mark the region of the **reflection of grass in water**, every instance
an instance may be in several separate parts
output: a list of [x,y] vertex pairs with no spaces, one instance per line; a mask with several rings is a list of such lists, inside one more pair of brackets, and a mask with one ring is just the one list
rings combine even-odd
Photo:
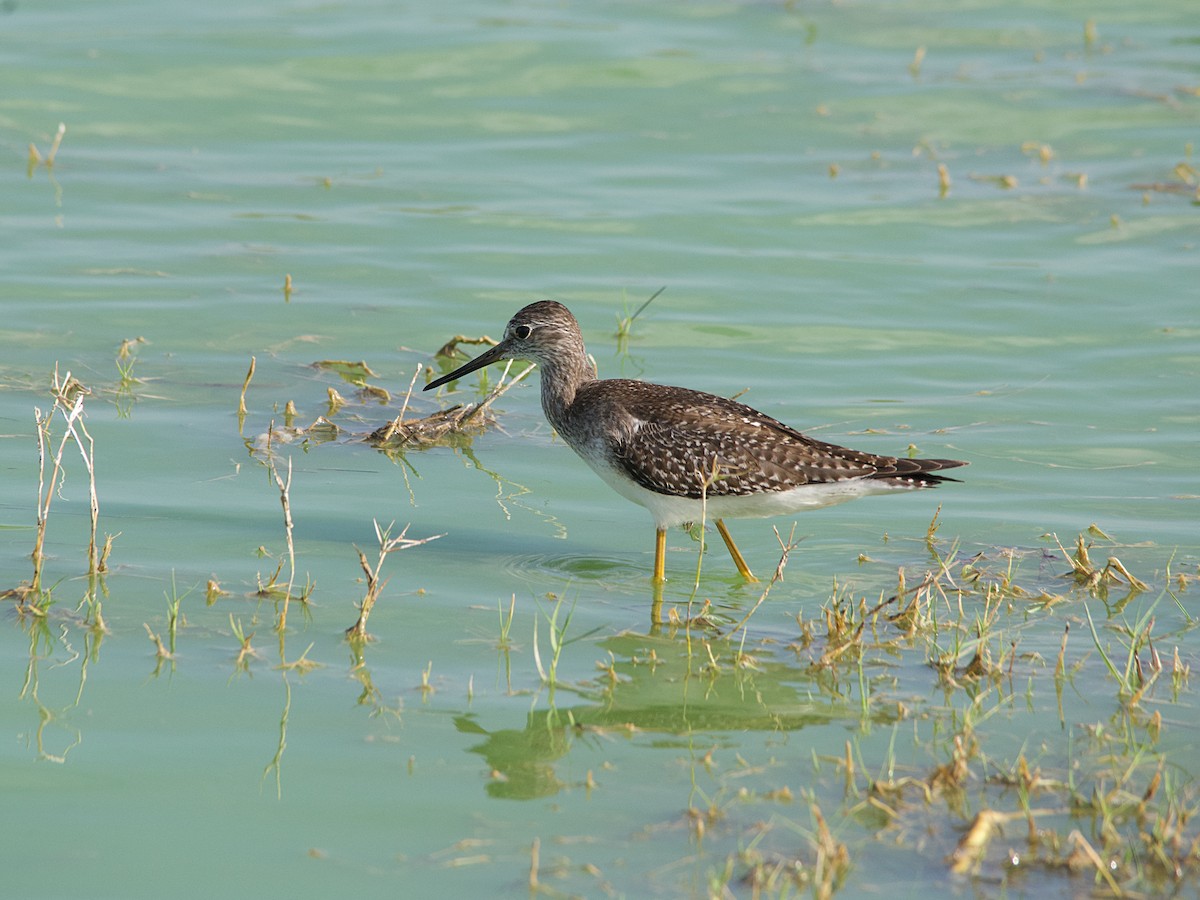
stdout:
[[[713,897],[748,890],[768,897],[801,891],[829,897],[856,876],[866,885],[910,869],[912,853],[947,872],[1007,884],[1010,877],[1032,892],[1078,873],[1113,893],[1168,890],[1188,882],[1200,868],[1199,792],[1187,759],[1158,747],[1166,711],[1182,701],[1194,709],[1187,664],[1157,648],[1189,632],[1194,622],[1176,595],[1200,577],[1168,573],[1157,598],[1124,565],[1091,563],[1095,545],[1082,537],[1074,554],[996,549],[971,555],[936,540],[930,526],[930,570],[917,580],[900,573],[894,589],[871,602],[847,585],[837,585],[817,615],[797,618],[793,643],[755,637],[749,616],[734,628],[692,616],[647,635],[624,634],[603,640],[595,680],[571,685],[580,702],[531,714],[523,729],[486,731],[464,718],[458,728],[484,737],[474,748],[494,773],[486,788],[493,796],[540,798],[571,788],[557,770],[575,740],[609,742],[619,735],[652,748],[687,748],[693,769],[693,795],[677,822],[646,823],[660,843],[676,831],[689,836],[682,872],[701,865]],[[1038,674],[1050,670],[1063,727],[1062,690],[1086,676],[1088,701],[1112,709],[1110,720],[1069,731],[1063,741],[1045,737]],[[1075,619],[1080,603],[1092,626],[1090,647],[1074,648],[1065,629],[1054,662],[1019,646],[1063,613]],[[561,601],[537,617],[551,625],[553,666],[535,651],[534,670],[544,683],[560,682],[570,608]],[[812,736],[812,772],[798,771],[769,746],[786,743],[803,728]],[[722,735],[777,734],[757,763],[745,739],[727,742]],[[587,890],[569,859],[559,866],[554,889]],[[1175,631],[1155,633],[1167,597],[1182,618]],[[1065,557],[1068,571],[1047,571],[1043,561]],[[1023,558],[1041,564],[1031,580],[1020,569]],[[1107,610],[1107,627],[1089,608],[1102,602]],[[945,700],[929,703],[921,694],[930,687]],[[850,722],[857,730],[844,740],[836,735]],[[543,865],[536,879],[544,887],[551,879]],[[863,854],[881,857],[867,870]]]
[[[927,571],[915,578],[907,567],[873,600],[846,583],[836,584],[816,612],[795,616],[790,641],[779,641],[780,623],[757,627],[769,604],[749,603],[739,622],[686,617],[649,635],[624,633],[594,643],[572,633],[574,602],[558,597],[535,614],[536,641],[523,654],[513,641],[515,601],[492,607],[494,645],[516,652],[517,678],[569,689],[572,705],[533,710],[521,727],[485,730],[469,714],[455,723],[480,739],[471,750],[487,760],[489,795],[518,799],[618,789],[617,775],[603,765],[571,777],[567,760],[578,740],[596,750],[617,742],[643,758],[680,753],[691,770],[692,790],[676,816],[645,823],[680,878],[702,877],[715,894],[753,892],[770,897],[799,891],[825,897],[905,871],[914,854],[926,868],[1003,884],[1018,877],[1030,892],[1082,875],[1108,892],[1162,892],[1186,883],[1200,864],[1195,816],[1200,798],[1187,758],[1160,746],[1161,735],[1179,728],[1177,708],[1195,708],[1185,655],[1166,649],[1195,624],[1177,594],[1195,585],[1198,575],[1165,571],[1155,594],[1109,551],[1116,544],[1096,528],[1066,549],[992,550],[970,554],[929,534]],[[587,892],[591,878],[622,876],[542,859],[532,876],[539,887]],[[1063,739],[1047,736],[1042,714],[1056,709],[1065,729],[1063,692],[1083,693],[1100,714],[1085,726],[1076,716]],[[1048,656],[1020,646],[1055,622],[1088,622],[1087,640],[1072,642],[1066,628]],[[367,673],[359,644],[353,672],[369,714],[392,713]],[[238,672],[258,657],[250,629],[230,616]],[[292,689],[289,682],[275,755],[263,772],[282,790],[281,767]],[[562,672],[592,646],[601,654],[593,679],[568,682]],[[181,616],[182,592],[170,587],[161,649]],[[30,633],[41,635],[31,657],[44,658],[55,640],[40,616]],[[278,666],[282,675],[318,666],[311,642],[298,660]],[[430,703],[435,698],[431,664],[422,663],[418,688]],[[61,711],[37,700],[45,721],[66,725]],[[31,662],[31,683],[22,696],[36,700],[39,668]],[[491,864],[508,865],[512,854],[498,854]]]

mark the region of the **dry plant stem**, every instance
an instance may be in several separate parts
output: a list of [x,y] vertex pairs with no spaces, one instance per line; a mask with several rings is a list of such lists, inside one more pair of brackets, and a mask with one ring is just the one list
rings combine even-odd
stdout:
[[288,607],[295,579],[295,557],[293,533],[294,525],[291,513],[289,495],[292,478],[292,460],[289,456],[286,481],[281,478],[273,462],[270,463],[270,471],[280,491],[280,499],[283,512],[289,565],[289,580],[285,591],[276,631],[282,632],[286,626]]
[[1003,812],[989,809],[985,809],[978,812],[953,852],[946,859],[951,872],[958,874],[967,874],[977,869],[989,844],[1007,822],[1022,819],[1047,812],[1043,810],[1032,810],[1026,812]]
[[402,442],[420,444],[435,442],[447,434],[455,433],[469,427],[482,424],[483,413],[502,394],[533,371],[534,366],[529,366],[510,381],[505,382],[508,366],[504,371],[498,384],[483,400],[464,406],[455,406],[424,418],[405,422],[403,416],[407,409],[412,389],[411,384],[400,415],[372,435],[372,439],[378,442],[391,441],[399,437]]
[[1113,556],[1108,558],[1105,571],[1114,570],[1126,579],[1130,586],[1140,591],[1144,591],[1148,590],[1148,586],[1142,581],[1131,574],[1117,557]]
[[[41,571],[44,560],[44,545],[45,533],[52,501],[61,486],[63,475],[62,457],[70,435],[69,431],[64,433],[53,456],[53,465],[48,485],[45,484],[44,474],[45,468],[45,450],[50,436],[49,426],[53,418],[54,409],[59,409],[59,398],[56,397],[55,406],[43,421],[40,409],[35,408],[35,415],[39,422],[39,460],[40,464],[39,483],[38,526],[34,552],[35,580],[33,587],[35,593],[40,591],[40,581]],[[69,413],[64,410],[64,415],[69,422],[81,413],[83,400],[80,394]]]
[[108,571],[108,561],[114,540],[121,535],[121,531],[116,534],[106,534],[105,542],[101,550],[97,566],[97,572],[102,575]]
[[[89,575],[95,575],[100,569],[97,545],[98,515],[99,510],[94,468],[94,442],[82,420],[82,393],[78,401],[81,415],[76,421],[68,420],[67,427],[79,450],[89,476],[90,508],[90,534],[88,550]],[[87,447],[83,446],[86,439]]]
[[797,545],[794,536],[796,526],[794,522],[788,540],[784,542],[777,528],[773,529],[781,548],[781,555],[771,579],[767,583],[755,604],[745,615],[728,633],[725,637],[730,637],[739,630],[744,628],[746,624],[766,599],[774,585],[783,579],[783,575],[790,553]]
[[483,412],[498,398],[516,384],[535,371],[536,365],[530,365],[506,383],[504,379],[512,365],[511,359],[506,366],[498,384],[483,400],[466,407],[459,419],[460,423],[465,424]]
[[382,550],[374,571],[371,567],[364,553],[360,549],[355,548],[359,559],[360,565],[366,577],[367,591],[361,604],[359,617],[354,626],[347,630],[347,634],[356,639],[362,640],[366,638],[366,623],[380,592],[387,582],[379,582],[379,572],[381,568],[386,554]]
[[[29,591],[36,597],[41,591],[45,536],[49,513],[54,496],[61,488],[64,479],[63,456],[68,441],[75,440],[91,476],[92,529],[89,553],[89,574],[95,574],[97,562],[95,539],[98,511],[91,457],[80,436],[80,431],[87,434],[81,420],[86,389],[73,380],[69,371],[61,380],[56,367],[53,379],[54,406],[49,413],[43,414],[40,408],[35,408],[35,421],[37,428],[39,459],[39,478],[36,535],[33,555],[34,572]],[[56,410],[60,412],[66,423],[66,428],[52,457],[52,467],[48,485],[46,481],[47,450],[50,437],[49,428]],[[73,384],[78,385],[78,392],[72,402],[67,392]],[[89,448],[93,442],[88,434]]]
[[[399,415],[379,434],[379,439],[384,441],[389,440],[399,431],[404,423],[404,418],[411,399],[414,385],[422,370],[422,366],[418,366],[406,392]],[[333,402],[332,395],[330,402],[332,407]],[[330,389],[331,395],[335,393]]]
[[346,634],[353,640],[362,641],[367,639],[366,623],[372,609],[387,581],[380,581],[380,573],[387,555],[392,552],[422,545],[445,535],[436,535],[421,539],[410,539],[405,536],[411,523],[405,526],[399,535],[390,537],[391,524],[387,529],[381,529],[377,520],[372,520],[379,545],[379,555],[373,570],[362,550],[355,548],[366,579],[367,591],[359,608],[359,617],[355,624],[346,630]]
[[164,645],[160,636],[153,632],[147,623],[143,623],[144,628],[150,641],[156,646],[156,657],[161,660],[165,659],[168,660],[173,658],[173,654],[168,651]]
[[[37,524],[34,549],[32,555],[34,570],[30,585],[30,593],[36,597],[40,592],[42,566],[44,557],[43,550],[50,499],[53,495],[53,483],[51,491],[47,493],[45,489],[46,445],[49,436],[48,431],[49,416],[44,421],[41,409],[35,406],[35,419],[37,430],[39,461],[39,476],[37,511]],[[58,470],[54,469],[53,478],[57,479]]]
[[1055,678],[1062,678],[1065,674],[1065,654],[1070,628],[1070,624],[1068,621],[1065,625],[1055,669]]
[[52,168],[55,162],[56,157],[66,130],[66,124],[60,122],[51,146],[46,156],[45,163],[48,168]]
[[1073,830],[1067,838],[1082,853],[1095,868],[1098,875],[1103,878],[1114,895],[1119,897],[1124,895],[1104,861],[1094,848],[1078,830]]
[[398,417],[398,421],[403,421],[406,412],[411,399],[413,390],[416,382],[422,370],[420,365],[416,369],[406,392],[400,413]]
[[[689,612],[689,620],[691,617],[691,607],[699,591],[703,560],[707,546],[705,528],[707,521],[707,491],[719,478],[719,462],[714,458],[712,471],[704,474],[696,473],[700,483],[701,491],[700,544],[693,583],[688,602]],[[665,563],[662,558],[661,547],[656,545],[655,579],[660,583],[665,581],[664,572]],[[729,543],[723,525],[721,529],[722,536]]]
[[40,164],[44,164],[48,170],[53,168],[56,156],[66,131],[65,123],[60,122],[56,133],[46,156],[42,157],[35,144],[29,143],[28,162],[28,174],[31,178],[35,167]]

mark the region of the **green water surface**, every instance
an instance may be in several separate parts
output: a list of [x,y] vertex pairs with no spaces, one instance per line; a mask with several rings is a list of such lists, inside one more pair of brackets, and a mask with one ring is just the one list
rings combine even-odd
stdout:
[[[0,10],[0,337],[0,590],[30,578],[38,478],[34,409],[50,410],[54,367],[85,384],[102,534],[118,535],[97,592],[107,633],[90,628],[87,473],[74,446],[47,525],[46,616],[0,604],[0,860],[6,897],[527,895],[534,842],[542,887],[581,896],[750,896],[745,854],[812,862],[816,803],[851,855],[844,894],[1078,896],[1093,877],[992,862],[976,874],[952,874],[946,860],[978,808],[1017,805],[995,782],[1022,754],[1048,771],[1088,777],[1096,732],[1130,723],[1099,647],[1121,660],[1120,626],[1153,619],[1159,654],[1196,669],[1196,576],[1200,370],[1197,161],[1200,24],[1192,2],[856,3],[20,3]],[[516,308],[546,296],[573,308],[602,375],[644,378],[734,395],[821,438],[870,450],[968,459],[961,484],[799,516],[786,575],[748,622],[746,664],[701,649],[712,631],[650,630],[652,521],[603,485],[551,432],[528,385],[496,403],[497,427],[467,443],[386,456],[361,439],[399,413],[410,379],[452,335],[497,337]],[[1017,582],[1067,600],[1007,609],[992,650],[1012,653],[1007,681],[981,691],[944,683],[919,647],[830,671],[801,635],[836,593],[871,604],[938,565],[924,537],[939,502],[938,553],[1015,560]],[[928,774],[971,718],[988,748],[959,802],[883,822],[837,768],[852,744],[860,778]],[[681,530],[669,535],[667,608],[710,602],[720,628],[743,618],[762,591],[739,582],[718,543],[694,586],[699,543]],[[1187,798],[1200,771],[1197,696],[1164,678],[1133,719],[1159,713],[1162,728],[1142,763]],[[277,635],[278,603],[257,593],[287,553],[280,495],[261,452],[273,427],[278,471],[290,466],[297,588],[313,587]],[[1103,599],[1072,588],[1063,551],[1095,523],[1093,557],[1117,556],[1148,588]],[[345,642],[365,590],[356,547],[376,558],[374,522],[436,541],[390,555],[364,648]],[[752,568],[769,576],[792,520],[731,522]],[[319,360],[365,361],[390,401],[364,395]],[[327,412],[330,387],[347,397],[333,441],[299,433]],[[473,378],[455,396],[414,395],[410,416],[477,397]],[[1068,623],[1070,681],[1056,698],[1052,668]],[[616,321],[664,286],[622,344]],[[571,616],[550,689],[550,632]],[[177,600],[173,659],[158,659],[148,631],[166,640]],[[66,127],[52,165],[29,165],[30,143],[45,160],[61,121]],[[240,423],[237,400],[252,357],[256,365]],[[964,641],[986,611],[967,608]]]

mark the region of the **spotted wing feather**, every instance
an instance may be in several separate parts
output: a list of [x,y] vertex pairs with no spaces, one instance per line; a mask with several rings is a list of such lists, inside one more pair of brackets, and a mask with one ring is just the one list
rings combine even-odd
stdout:
[[692,390],[652,385],[650,391],[629,388],[641,382],[622,381],[620,390],[625,424],[619,439],[611,444],[613,460],[641,487],[660,493],[692,498],[747,495],[857,479],[885,480],[900,486],[933,486],[946,478],[931,473],[966,464],[955,460],[911,459],[876,455],[812,439],[791,427],[736,401]]

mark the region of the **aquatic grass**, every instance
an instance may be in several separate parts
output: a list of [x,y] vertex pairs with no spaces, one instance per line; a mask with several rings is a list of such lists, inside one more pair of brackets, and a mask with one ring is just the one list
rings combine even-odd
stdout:
[[235,668],[235,674],[243,674],[249,672],[249,665],[252,660],[261,658],[257,650],[252,646],[251,641],[254,636],[254,632],[246,633],[240,619],[236,619],[231,612],[229,616],[230,629],[239,644],[234,662]]
[[939,198],[944,198],[949,194],[952,184],[952,180],[947,166],[942,162],[938,162],[936,168],[938,178]]
[[566,636],[575,608],[575,601],[572,601],[565,618],[560,625],[558,620],[565,599],[560,595],[554,598],[555,602],[551,612],[547,613],[539,607],[539,611],[546,620],[548,627],[551,653],[547,667],[543,667],[540,650],[540,644],[538,627],[539,619],[534,617],[534,625],[532,649],[535,666],[541,681],[552,689],[558,684],[557,669],[563,648],[572,641],[567,640]]
[[926,54],[926,48],[923,44],[916,48],[912,61],[909,64],[908,69],[910,74],[914,80],[920,79],[921,67]]
[[61,206],[61,190],[53,179],[53,172],[57,156],[67,129],[66,124],[60,121],[47,152],[43,155],[32,141],[28,146],[27,163],[27,177],[32,178],[37,166],[42,166],[46,169],[56,188],[56,200]]
[[543,666],[539,635],[539,618],[535,616],[532,650],[535,667],[541,682],[552,690],[560,684],[558,676],[558,668],[563,650],[571,644],[585,640],[601,630],[601,625],[568,639],[567,634],[573,617],[578,597],[573,598],[564,618],[560,621],[566,599],[560,594],[549,596],[554,602],[552,609],[548,612],[542,608],[541,603],[535,600],[542,618],[546,621],[550,653],[547,663]]
[[137,399],[134,392],[135,387],[143,384],[143,380],[134,375],[134,369],[137,362],[136,347],[147,342],[144,337],[123,340],[118,350],[115,362],[119,377],[114,390],[114,401],[119,419],[127,419],[131,416],[133,404]]
[[292,660],[287,660],[281,656],[281,662],[275,667],[282,671],[297,671],[303,674],[307,673],[315,669],[323,668],[325,664],[308,658],[309,653],[315,645],[315,642],[310,642],[304,651],[296,658]]
[[363,600],[358,604],[359,614],[357,621],[344,632],[352,642],[365,642],[370,638],[366,630],[367,620],[384,587],[389,579],[380,579],[382,567],[388,555],[395,552],[416,547],[445,536],[441,534],[418,539],[407,538],[407,533],[411,523],[405,527],[399,534],[393,537],[390,532],[394,522],[385,529],[381,528],[377,520],[372,520],[378,544],[378,556],[374,567],[371,566],[362,550],[355,548],[364,574],[367,590]]
[[[277,616],[274,627],[276,632],[281,635],[286,631],[290,604],[294,600],[302,604],[305,616],[309,615],[308,602],[315,587],[310,577],[306,575],[304,588],[296,594],[296,553],[294,539],[295,526],[292,514],[290,495],[293,473],[292,458],[287,458],[286,477],[280,473],[275,446],[280,440],[294,437],[295,433],[286,427],[281,431],[272,420],[265,435],[255,442],[246,442],[251,453],[267,471],[268,478],[278,491],[284,527],[285,550],[278,558],[275,570],[264,583],[261,571],[257,576],[256,597],[277,601]],[[265,557],[271,555],[265,546],[259,546],[259,555]],[[280,581],[285,565],[288,569],[286,582]],[[210,589],[209,603],[216,599]]]
[[294,537],[294,524],[291,513],[290,492],[293,471],[291,456],[287,461],[287,476],[285,480],[279,473],[272,456],[268,455],[266,462],[269,471],[279,490],[283,517],[287,554],[286,558],[289,566],[289,573],[287,585],[283,590],[282,604],[280,608],[275,630],[281,634],[286,628],[288,610],[296,576]]
[[180,610],[182,600],[192,593],[194,587],[180,594],[176,586],[175,571],[171,572],[171,592],[164,592],[167,602],[167,623],[168,645],[172,658],[176,648],[176,642],[181,615]]
[[[51,390],[53,405],[47,412],[35,406],[34,413],[38,452],[38,483],[34,548],[31,556],[33,572],[30,580],[4,593],[17,598],[19,607],[37,612],[44,611],[52,601],[51,592],[46,590],[43,583],[46,558],[45,543],[50,513],[54,499],[61,496],[67,470],[64,459],[69,444],[75,444],[88,476],[89,524],[87,587],[83,601],[88,610],[87,620],[94,629],[105,630],[98,590],[98,577],[105,571],[115,535],[107,535],[103,547],[98,547],[99,504],[95,475],[95,443],[84,422],[84,401],[91,391],[68,372],[61,377],[57,365],[52,375]],[[63,431],[55,443],[52,427],[57,418],[62,420]]]
[[617,316],[617,326],[616,337],[617,343],[616,352],[620,355],[626,355],[628,342],[631,336],[633,323],[636,318],[656,299],[667,289],[665,285],[653,293],[649,298],[642,302],[634,312],[630,315],[627,299],[623,298],[625,316]]
[[501,649],[510,649],[513,645],[511,638],[511,629],[515,612],[515,594],[511,594],[507,613],[505,613],[502,601],[498,601],[499,629],[496,646]]
[[[1055,534],[1050,535],[1072,567],[1070,575],[1076,583],[1087,588],[1098,596],[1106,597],[1108,588],[1113,582],[1124,581],[1134,593],[1147,590],[1145,583],[1133,576],[1116,556],[1108,557],[1103,568],[1097,568],[1090,558],[1089,550],[1092,545],[1086,543],[1082,533],[1077,536],[1075,551],[1069,554]],[[1094,525],[1089,529],[1090,533],[1108,537]]]
[[324,359],[315,361],[311,364],[314,369],[334,372],[357,389],[360,402],[377,402],[383,405],[391,401],[391,393],[384,388],[369,383],[368,379],[378,376],[364,360],[356,361],[340,359]]
[[246,395],[256,370],[256,359],[252,354],[245,379],[244,379],[239,397],[239,402],[237,411],[239,435],[241,434],[244,426],[244,423],[248,413],[246,403]]
[[[854,728],[842,751],[822,755],[808,783],[798,790],[775,777],[774,748],[757,756],[741,748],[737,767],[708,763],[719,783],[698,793],[664,829],[686,833],[691,853],[733,892],[838,894],[856,879],[865,845],[894,844],[954,877],[1009,882],[1009,850],[1020,854],[1023,870],[1053,882],[1073,869],[1114,895],[1178,884],[1199,868],[1195,825],[1200,797],[1179,756],[1159,747],[1160,736],[1179,727],[1167,703],[1192,704],[1187,654],[1168,644],[1172,633],[1193,623],[1183,592],[1193,588],[1198,577],[1168,565],[1143,581],[1144,549],[1125,561],[1096,550],[1114,543],[1097,527],[1048,550],[990,547],[972,550],[941,536],[947,525],[936,510],[912,560],[886,561],[884,554],[906,553],[904,541],[862,551],[853,577],[838,576],[816,613],[801,609],[788,618],[791,640],[778,641],[778,622],[761,638],[755,625],[777,596],[793,538],[776,534],[780,555],[776,576],[733,618],[698,592],[684,622],[688,638],[652,629],[628,655],[607,645],[588,682],[571,683],[579,706],[559,710],[552,692],[565,684],[566,646],[595,632],[576,636],[575,599],[558,597],[535,617],[534,678],[550,688],[554,715],[536,727],[554,729],[555,738],[697,727],[701,735],[741,726],[716,719],[663,728],[627,699],[630,688],[671,685],[674,656],[684,659],[681,681],[714,696],[740,696],[778,719],[779,743],[791,730],[775,691],[800,685],[800,697],[829,704],[833,726]],[[172,581],[165,592],[169,612],[160,633],[144,622],[158,668],[172,662],[186,593]],[[286,538],[291,476],[278,450],[285,432],[272,426],[258,450],[284,510]],[[399,714],[399,705],[385,703],[352,636],[352,673],[370,715]],[[1067,729],[1066,742],[1032,736],[1012,749],[1010,733],[1044,705]],[[235,675],[249,673],[258,655],[250,628],[231,614]],[[1081,674],[1089,678],[1087,701],[1101,711],[1096,722],[1083,725],[1063,704]],[[504,651],[512,646],[516,595],[496,606],[495,644]],[[278,671],[302,674],[325,664],[313,641],[296,660],[286,661],[281,633]],[[290,596],[288,566],[297,549],[290,544],[266,588],[275,598]],[[433,660],[418,670],[423,705],[445,703],[441,680],[432,681]],[[387,584],[378,562],[358,550],[372,604]],[[569,875],[542,856],[535,882],[547,891]],[[798,822],[786,809],[798,800],[817,804],[821,818]],[[1071,621],[1088,621],[1092,639],[1081,644],[1070,640]],[[598,718],[607,706],[622,711],[622,727]],[[479,702],[474,678],[464,676],[467,702]],[[1054,699],[1037,684],[1042,671],[1053,680]],[[1056,629],[1049,649],[1036,636],[1050,624]],[[214,577],[205,594],[214,600],[223,594]],[[501,690],[524,691],[511,674]],[[374,522],[381,547],[391,537]],[[47,739],[47,756],[60,755]]]
[[206,606],[212,606],[221,596],[227,596],[228,592],[223,589],[216,578],[210,578],[207,582],[206,586],[205,599]]
[[[278,585],[279,578],[287,559],[282,555],[277,561],[277,568],[264,583],[261,572],[256,574],[256,585],[255,596],[266,599],[283,597],[285,592]],[[264,547],[259,547],[259,556],[268,556],[269,554]]]
[[[1084,603],[1084,609],[1095,647],[1106,668],[1117,683],[1119,696],[1134,707],[1157,679],[1164,666],[1150,636],[1155,623],[1154,612],[1165,591],[1153,600],[1133,625],[1122,622],[1109,626],[1115,632],[1125,637],[1125,658],[1123,667],[1118,668],[1106,646],[1101,640],[1088,605]],[[1144,647],[1148,647],[1150,656],[1149,674],[1144,670],[1140,653]]]
[[327,389],[327,407],[325,417],[331,419],[337,415],[347,402],[345,398],[334,387],[330,386]]
[[[565,742],[574,734],[651,734],[650,745],[669,747],[677,732],[715,742],[694,758],[698,789],[672,818],[645,826],[679,857],[666,859],[663,870],[693,871],[717,892],[837,896],[861,882],[866,854],[914,855],[921,866],[980,883],[1045,885],[1082,877],[1110,894],[1151,893],[1180,884],[1198,870],[1196,818],[1200,803],[1195,780],[1158,743],[1161,732],[1177,727],[1163,702],[1172,685],[1154,672],[1178,670],[1178,690],[1187,692],[1186,663],[1165,650],[1158,624],[1173,607],[1160,596],[1107,612],[1109,670],[1095,642],[1105,640],[1098,602],[1087,586],[1045,564],[1029,576],[1020,553],[995,547],[967,555],[956,542],[937,542],[924,576],[864,574],[883,583],[875,600],[852,581],[838,579],[814,616],[796,614],[791,644],[754,634],[765,604],[736,624],[696,638],[692,652],[682,637],[630,635],[608,644],[589,681],[571,683],[579,703],[531,726]],[[807,722],[818,742],[829,729],[856,728],[839,751],[814,757],[814,770],[798,790],[784,749],[795,727],[780,721],[776,740],[740,742],[731,764],[718,735],[745,725],[689,711],[695,723],[664,727],[627,694],[632,689],[653,689],[655,712],[665,687],[699,685],[702,695],[737,697],[777,718],[795,699],[820,700],[835,710],[828,722]],[[1064,743],[1035,734],[1010,746],[1042,699],[1033,678],[1043,670],[1061,691],[1081,670],[1142,694],[1132,702],[1089,691],[1101,714],[1093,726],[1069,723]],[[534,677],[552,689],[565,685],[566,646],[589,636],[574,634],[576,599],[555,594],[535,619]],[[541,892],[557,891],[585,871],[558,848],[553,863],[542,853],[533,876]],[[370,716],[401,713],[387,704],[352,641],[353,673]],[[1053,622],[1063,627],[1046,659],[1012,650],[1020,638]],[[242,622],[231,614],[235,675],[249,672],[258,654]],[[181,625],[183,589],[167,588],[168,625],[158,642],[147,624],[158,666],[170,659],[167,636],[172,617]],[[495,607],[497,647],[511,645],[516,597]],[[430,661],[418,670],[420,694],[429,705],[445,702]],[[925,665],[938,639],[958,654],[944,679]],[[1091,616],[1096,638],[1084,648],[1069,640],[1068,621]],[[275,667],[286,674],[320,666],[311,642],[298,660]],[[276,756],[264,771],[283,790],[279,761],[286,743],[286,701]],[[1068,593],[1051,605],[1037,599],[1065,579]],[[609,706],[618,711],[620,725],[600,718]],[[1019,681],[1025,677],[1034,692],[1021,701]],[[465,681],[468,699],[478,700],[474,679]],[[594,774],[577,785],[594,790]],[[504,866],[500,853],[486,864]],[[782,558],[789,542],[778,536]]]
[[156,649],[156,658],[161,666],[162,661],[169,661],[174,659],[174,653],[167,649],[162,639],[157,633],[153,631],[148,623],[143,622],[143,627],[149,639],[154,645]]
[[[688,596],[686,617],[681,617],[674,606],[668,612],[667,621],[674,627],[684,624],[689,627],[693,624],[703,627],[714,624],[708,615],[711,607],[707,602],[699,615],[693,611],[699,593],[704,559],[708,551],[707,532],[707,501],[710,488],[729,474],[727,468],[715,458],[709,472],[695,474],[700,488],[700,519],[688,528],[699,546],[692,581]],[[759,579],[753,575],[720,519],[715,524],[740,575],[749,583],[759,583]],[[662,571],[655,570],[653,600],[651,608],[651,623],[654,629],[664,624],[662,613],[662,591],[665,578],[665,557]],[[744,623],[765,600],[772,586],[782,578],[787,556],[796,544],[785,545],[776,530],[776,536],[784,552],[772,578],[755,606],[740,624]],[[656,567],[660,561],[656,546]]]
[[429,695],[437,690],[431,682],[431,676],[433,664],[432,660],[428,660],[426,667],[421,672],[421,682],[418,689],[421,691],[423,699],[428,699]]
[[774,534],[780,547],[780,557],[771,577],[753,606],[747,612],[725,635],[727,639],[739,630],[743,632],[743,645],[745,640],[745,626],[766,600],[772,588],[779,582],[783,580],[783,574],[792,551],[797,547],[799,542],[795,538],[795,524],[794,522],[786,543],[782,538],[777,528],[773,527]]

